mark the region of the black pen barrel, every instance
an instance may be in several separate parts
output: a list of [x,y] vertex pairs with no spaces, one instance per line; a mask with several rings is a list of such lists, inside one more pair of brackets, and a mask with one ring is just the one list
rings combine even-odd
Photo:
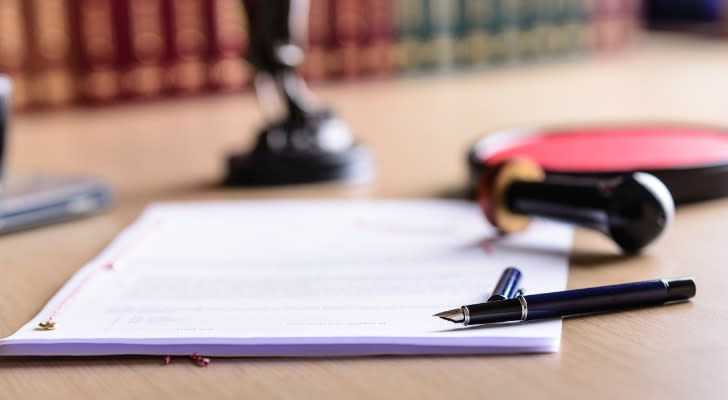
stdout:
[[470,305],[462,307],[465,317],[464,325],[493,323],[513,321],[517,321],[522,319],[523,312],[522,301],[517,298],[504,300],[494,301],[485,303]]
[[607,286],[525,296],[528,320],[534,319],[553,318],[590,313],[595,313],[663,304],[668,302],[684,300],[694,296],[696,291],[694,281],[690,278],[680,278],[676,279],[655,280]]
[[605,312],[633,308],[659,305],[671,302],[686,300],[694,296],[697,289],[692,278],[676,278],[670,279],[654,280],[557,292],[521,296],[511,299],[471,305],[462,307],[465,325],[505,322],[524,320],[555,318],[583,314]]

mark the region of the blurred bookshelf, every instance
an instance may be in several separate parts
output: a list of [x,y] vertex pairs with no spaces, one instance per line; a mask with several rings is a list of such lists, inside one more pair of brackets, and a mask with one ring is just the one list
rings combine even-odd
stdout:
[[[84,105],[100,106],[205,94],[250,90],[252,71],[244,61],[248,42],[246,17],[240,0],[0,0],[0,73],[11,76],[15,88],[13,100],[15,110],[29,110]],[[614,52],[628,45],[641,25],[642,0],[311,0],[305,60],[300,70],[311,83],[378,78],[396,79],[401,76],[434,74],[460,70],[477,69],[487,73],[490,66],[509,66]]]

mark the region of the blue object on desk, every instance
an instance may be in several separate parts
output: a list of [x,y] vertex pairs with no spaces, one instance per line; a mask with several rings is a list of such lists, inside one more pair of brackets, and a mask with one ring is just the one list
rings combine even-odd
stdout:
[[504,300],[513,298],[516,294],[518,290],[518,284],[521,277],[521,271],[513,267],[509,267],[504,270],[491,295],[488,299],[489,302],[492,301]]
[[5,177],[0,195],[0,234],[3,234],[91,215],[109,207],[112,199],[111,190],[105,182],[89,178],[33,175]]
[[11,232],[90,215],[108,207],[111,203],[111,189],[105,182],[90,178],[35,175],[6,176],[3,165],[3,161],[10,110],[11,83],[7,78],[0,76],[0,234]]

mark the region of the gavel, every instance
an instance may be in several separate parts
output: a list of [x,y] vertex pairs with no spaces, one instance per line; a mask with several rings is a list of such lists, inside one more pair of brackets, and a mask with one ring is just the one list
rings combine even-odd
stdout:
[[486,171],[478,184],[478,201],[488,221],[502,233],[513,233],[525,230],[533,217],[542,217],[596,230],[608,236],[626,253],[636,253],[657,239],[670,224],[674,216],[674,202],[668,189],[660,180],[652,175],[640,172],[608,178],[590,178],[567,176],[546,176],[544,170],[537,164],[527,159],[513,159],[501,163]]

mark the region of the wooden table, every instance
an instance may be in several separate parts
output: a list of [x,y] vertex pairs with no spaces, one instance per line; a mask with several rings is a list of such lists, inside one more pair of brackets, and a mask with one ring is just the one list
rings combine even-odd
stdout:
[[[261,118],[251,94],[98,109],[25,114],[16,118],[9,153],[11,170],[93,174],[111,181],[116,189],[116,204],[112,211],[96,217],[0,238],[0,336],[7,336],[31,318],[72,273],[104,247],[152,201],[167,200],[303,197],[442,197],[463,186],[465,179],[464,153],[479,134],[513,126],[611,121],[673,120],[728,125],[728,43],[659,38],[649,40],[622,55],[571,62],[417,78],[346,83],[315,88],[376,152],[379,174],[375,182],[361,186],[327,185],[273,189],[219,189],[224,155],[248,144]],[[728,376],[728,310],[723,295],[728,292],[728,199],[681,208],[671,232],[642,256],[622,259],[609,241],[593,233],[577,231],[568,281],[571,288],[652,278],[693,275],[699,285],[698,294],[691,303],[625,313],[568,319],[564,324],[561,352],[553,354],[502,356],[439,357],[382,357],[327,359],[214,359],[208,369],[180,361],[164,367],[160,357],[0,359],[0,399],[150,398],[349,398],[439,398],[472,395],[497,399],[564,398],[725,398],[722,379]]]

